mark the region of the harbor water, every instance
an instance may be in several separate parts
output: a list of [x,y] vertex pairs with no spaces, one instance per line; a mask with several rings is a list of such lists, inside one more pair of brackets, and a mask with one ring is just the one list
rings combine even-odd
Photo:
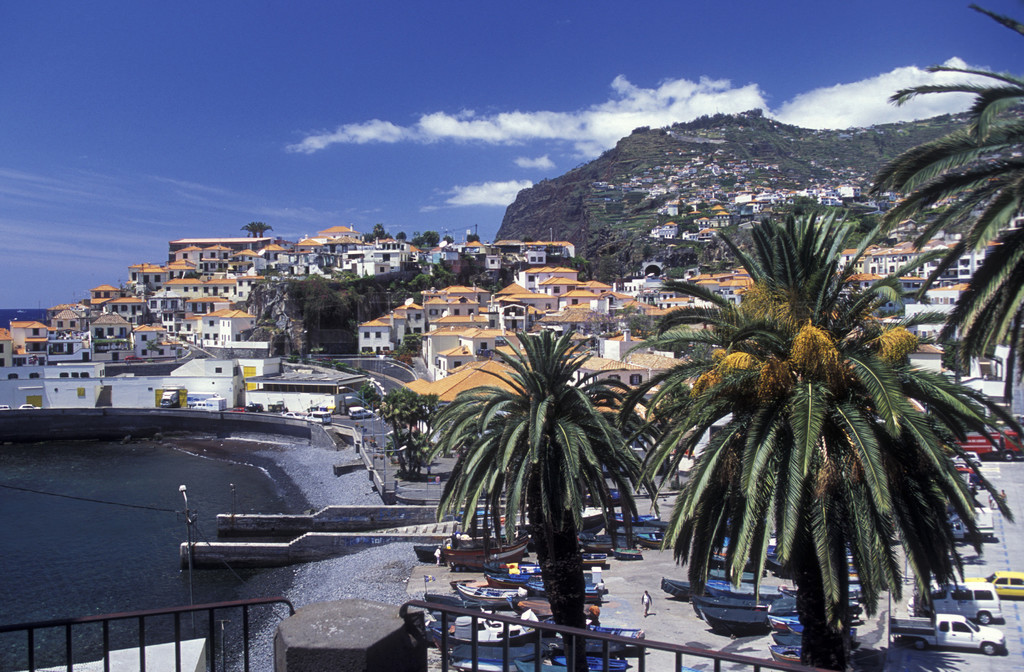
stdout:
[[[193,528],[196,542],[216,539],[215,515],[222,513],[299,513],[306,504],[293,492],[289,493],[261,468],[219,459],[208,459],[181,449],[186,447],[201,453],[194,440],[125,442],[73,442],[0,445],[0,509],[3,513],[2,559],[4,569],[0,584],[4,624],[188,605],[252,597],[251,584],[258,583],[261,596],[284,594],[292,572],[277,570],[202,570],[191,573],[179,569],[179,545],[186,540],[185,501],[179,487],[186,484],[189,506],[197,518]],[[0,640],[0,655],[9,654],[13,643]]]

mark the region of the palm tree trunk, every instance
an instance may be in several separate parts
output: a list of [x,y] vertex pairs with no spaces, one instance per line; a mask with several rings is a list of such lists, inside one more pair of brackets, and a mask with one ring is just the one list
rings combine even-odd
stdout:
[[1019,310],[1014,317],[1008,338],[1009,352],[1004,367],[1005,384],[1004,389],[1004,402],[1012,408],[1014,383],[1018,378],[1018,374],[1016,362],[1017,350],[1020,338],[1021,322],[1021,313]]
[[847,659],[843,633],[830,626],[826,614],[826,600],[823,589],[820,568],[812,547],[806,543],[794,571],[794,580],[797,590],[797,611],[803,626],[801,664],[835,670],[846,670]]
[[[539,513],[543,509],[540,505],[540,487],[531,484],[528,488],[527,502],[530,513],[530,527],[546,593],[555,623],[582,629],[586,627],[585,609],[585,583],[584,570],[578,542],[576,525],[572,515],[568,513],[561,521],[545,521]],[[576,643],[575,670],[586,670],[585,649],[585,640],[581,638]]]

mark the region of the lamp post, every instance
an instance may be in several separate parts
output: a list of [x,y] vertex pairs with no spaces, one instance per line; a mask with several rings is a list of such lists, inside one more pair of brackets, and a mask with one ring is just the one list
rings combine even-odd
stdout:
[[[192,522],[191,513],[188,502],[186,486],[183,484],[178,487],[184,499],[185,509],[185,518],[187,534],[187,550],[190,606],[194,606],[193,579],[193,551]],[[193,631],[195,627],[195,615],[193,611],[192,615]]]

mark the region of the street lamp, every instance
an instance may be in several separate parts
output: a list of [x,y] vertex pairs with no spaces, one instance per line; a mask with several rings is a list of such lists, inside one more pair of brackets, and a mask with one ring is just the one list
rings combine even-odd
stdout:
[[[190,606],[194,606],[193,579],[193,549],[192,526],[192,520],[188,502],[186,486],[183,484],[178,487],[184,499],[187,536],[187,548]],[[195,615],[193,611],[192,615],[193,631],[195,626]]]

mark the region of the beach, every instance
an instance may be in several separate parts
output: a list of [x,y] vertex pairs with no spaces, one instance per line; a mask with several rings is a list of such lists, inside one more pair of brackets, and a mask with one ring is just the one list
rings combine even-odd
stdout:
[[[264,513],[295,513],[308,509],[316,510],[329,505],[383,505],[363,470],[335,477],[332,466],[350,455],[352,449],[328,450],[312,447],[306,444],[281,442],[277,437],[247,436],[228,439],[196,438],[183,443],[181,449],[213,459],[246,463],[263,469],[280,487],[293,511]],[[276,597],[278,593],[266,592],[272,588],[277,591],[282,578],[286,579],[284,596],[297,609],[309,604],[344,599],[364,599],[393,605],[397,607],[412,598],[422,596],[422,587],[411,596],[408,591],[409,578],[418,564],[411,544],[401,543],[367,549],[348,556],[276,569],[249,580],[243,589],[243,598]],[[280,620],[258,624],[253,641],[252,670],[272,672],[273,668],[273,634]]]

